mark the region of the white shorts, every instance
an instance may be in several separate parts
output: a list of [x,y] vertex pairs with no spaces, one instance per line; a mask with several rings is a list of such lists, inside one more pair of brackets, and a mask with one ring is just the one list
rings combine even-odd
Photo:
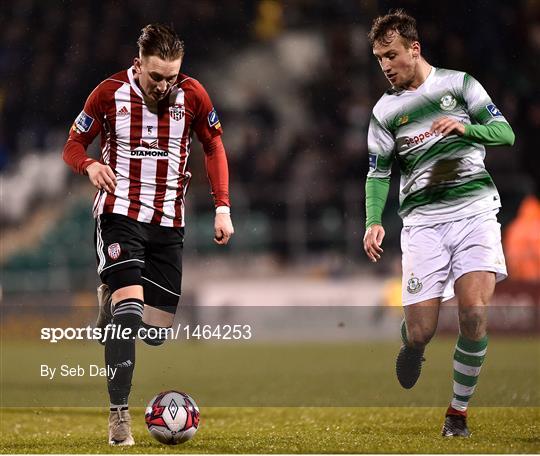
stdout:
[[490,271],[496,273],[496,282],[503,280],[508,276],[501,241],[501,229],[496,217],[496,211],[491,211],[460,220],[425,226],[404,226],[401,233],[402,265],[403,274],[402,283],[402,302],[404,306],[434,298],[441,297],[443,301],[454,297],[454,282],[464,274],[473,271]]

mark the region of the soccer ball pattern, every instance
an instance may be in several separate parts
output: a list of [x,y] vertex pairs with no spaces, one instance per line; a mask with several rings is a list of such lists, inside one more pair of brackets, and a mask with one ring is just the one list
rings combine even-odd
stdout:
[[149,403],[145,412],[145,421],[151,435],[160,442],[169,445],[174,445],[185,442],[191,439],[197,431],[199,425],[200,415],[199,409],[193,399],[188,395],[184,393],[175,391],[168,391],[157,394]]

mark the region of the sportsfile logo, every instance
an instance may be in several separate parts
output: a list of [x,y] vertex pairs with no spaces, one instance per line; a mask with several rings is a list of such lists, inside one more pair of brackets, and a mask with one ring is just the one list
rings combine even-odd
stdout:
[[100,340],[105,343],[108,340],[128,340],[137,338],[157,340],[178,339],[181,334],[181,324],[176,328],[150,328],[140,327],[135,331],[131,328],[120,325],[110,324],[104,328],[96,327],[92,328],[91,326],[74,328],[75,327],[62,328],[58,327],[54,328],[49,327],[41,329],[41,340],[49,341],[51,343],[56,343],[66,340]]
[[229,341],[248,340],[252,338],[253,334],[252,326],[248,324],[231,324],[215,325],[203,324],[190,325],[179,324],[175,327],[153,327],[149,328],[141,327],[134,329],[111,323],[104,328],[96,327],[46,327],[41,329],[40,339],[55,344],[61,341],[84,340],[99,340],[105,343],[108,340],[132,340],[137,338],[147,340],[153,340],[161,343],[166,340],[177,339],[212,340],[220,340]]

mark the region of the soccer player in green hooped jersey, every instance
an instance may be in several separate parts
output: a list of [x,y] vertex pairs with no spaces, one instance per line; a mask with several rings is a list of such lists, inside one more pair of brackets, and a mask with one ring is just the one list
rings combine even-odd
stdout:
[[405,317],[401,330],[403,343],[396,361],[396,374],[401,385],[407,389],[413,387],[420,374],[425,348],[436,330],[440,304],[454,295],[458,297],[459,334],[453,357],[453,396],[447,411],[442,436],[470,436],[466,421],[468,404],[474,392],[487,348],[487,307],[496,283],[507,276],[496,214],[500,207],[500,199],[493,180],[484,167],[485,146],[513,145],[514,133],[483,87],[471,76],[463,72],[432,67],[422,56],[415,19],[399,9],[374,20],[369,36],[373,51],[384,74],[392,86],[374,106],[368,133],[369,171],[366,183],[366,232],[364,238],[364,249],[371,261],[378,262],[383,252],[381,245],[385,234],[382,224],[382,215],[389,189],[392,160],[397,160],[400,170],[400,214],[404,224],[401,237],[403,278],[402,283],[402,297]]

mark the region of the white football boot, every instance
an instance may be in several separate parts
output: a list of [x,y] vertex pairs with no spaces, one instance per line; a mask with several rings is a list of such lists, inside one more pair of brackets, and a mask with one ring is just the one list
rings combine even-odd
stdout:
[[110,411],[109,420],[109,445],[116,446],[131,446],[135,444],[131,431],[131,418],[128,410],[122,410],[118,407],[115,411]]

